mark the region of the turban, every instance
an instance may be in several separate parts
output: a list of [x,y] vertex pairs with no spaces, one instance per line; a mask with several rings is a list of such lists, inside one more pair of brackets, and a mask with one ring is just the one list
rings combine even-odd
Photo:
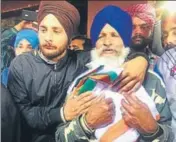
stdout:
[[69,40],[71,39],[72,35],[76,33],[79,25],[80,23],[80,16],[78,10],[72,5],[69,2],[65,1],[41,1],[39,8],[38,17],[38,24],[40,24],[44,17],[48,15],[48,14],[52,14],[56,17],[63,27],[64,28]]
[[28,41],[32,47],[32,49],[36,49],[37,48],[39,43],[38,36],[37,32],[31,29],[24,29],[20,31],[17,33],[16,39],[14,45],[15,49],[17,47],[20,42],[20,41],[24,39]]
[[149,26],[153,27],[155,23],[156,13],[155,14],[155,9],[149,4],[135,4],[137,5],[133,5],[126,9],[126,10],[131,16],[132,17],[136,16],[137,17],[146,22]]
[[131,41],[132,29],[132,22],[131,18],[129,14],[118,7],[112,5],[108,5],[110,6],[107,6],[100,11],[98,13],[95,17],[92,24],[91,28],[90,35],[92,42],[92,43],[95,47],[95,44],[103,27],[107,24],[111,25],[119,34],[121,37],[125,46],[129,46],[129,45]]

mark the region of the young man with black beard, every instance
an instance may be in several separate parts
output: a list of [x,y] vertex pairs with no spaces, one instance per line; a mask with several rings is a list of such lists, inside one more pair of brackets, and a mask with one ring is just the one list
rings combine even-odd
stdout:
[[149,59],[150,67],[149,67],[152,71],[156,63],[159,58],[158,56],[152,53],[152,49],[151,49],[153,37],[153,33],[155,21],[156,17],[155,10],[150,4],[135,4],[137,5],[133,5],[127,8],[126,11],[131,15],[133,23],[133,30],[131,43],[130,48],[136,52],[143,52],[147,54]]

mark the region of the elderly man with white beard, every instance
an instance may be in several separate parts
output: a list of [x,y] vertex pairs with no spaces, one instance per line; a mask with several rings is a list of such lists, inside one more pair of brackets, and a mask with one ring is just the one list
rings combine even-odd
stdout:
[[[56,133],[56,142],[84,142],[95,141],[110,142],[114,141],[121,142],[129,142],[138,141],[140,142],[158,140],[162,142],[166,141],[171,142],[173,141],[173,135],[170,126],[171,115],[167,100],[166,98],[164,85],[161,79],[156,74],[151,71],[147,73],[143,84],[144,88],[140,88],[135,92],[127,94],[118,91],[118,76],[120,72],[119,67],[127,60],[127,55],[131,53],[128,47],[130,43],[132,31],[132,20],[128,14],[116,6],[108,6],[103,9],[95,16],[91,29],[91,38],[96,48],[92,52],[92,61],[88,64],[89,70],[77,77],[68,90],[68,94],[73,93],[67,97],[70,98],[75,99],[82,93],[88,91],[92,91],[93,95],[100,95],[85,112],[85,114],[77,116],[77,118],[58,127]],[[116,77],[114,79],[109,73],[115,73]],[[65,108],[67,105],[67,101],[66,99]]]

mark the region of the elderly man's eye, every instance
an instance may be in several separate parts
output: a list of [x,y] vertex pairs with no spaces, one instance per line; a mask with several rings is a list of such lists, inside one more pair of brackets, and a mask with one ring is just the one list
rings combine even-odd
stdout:
[[119,35],[115,33],[112,33],[111,36],[114,37],[119,37]]
[[173,31],[172,33],[175,37],[176,35],[176,31]]

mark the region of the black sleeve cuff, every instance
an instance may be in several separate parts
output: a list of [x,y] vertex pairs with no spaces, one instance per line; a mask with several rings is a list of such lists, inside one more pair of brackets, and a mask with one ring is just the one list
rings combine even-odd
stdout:
[[140,56],[145,58],[148,62],[149,64],[149,57],[147,56],[148,55],[142,52],[132,52],[128,55],[127,59],[130,60]]
[[55,108],[51,110],[50,109],[49,115],[49,119],[51,124],[58,123],[63,123],[63,122],[60,111],[61,111],[61,108]]
[[152,141],[157,138],[163,134],[163,130],[159,124],[158,127],[157,131],[153,134],[141,134],[142,139],[148,141]]

